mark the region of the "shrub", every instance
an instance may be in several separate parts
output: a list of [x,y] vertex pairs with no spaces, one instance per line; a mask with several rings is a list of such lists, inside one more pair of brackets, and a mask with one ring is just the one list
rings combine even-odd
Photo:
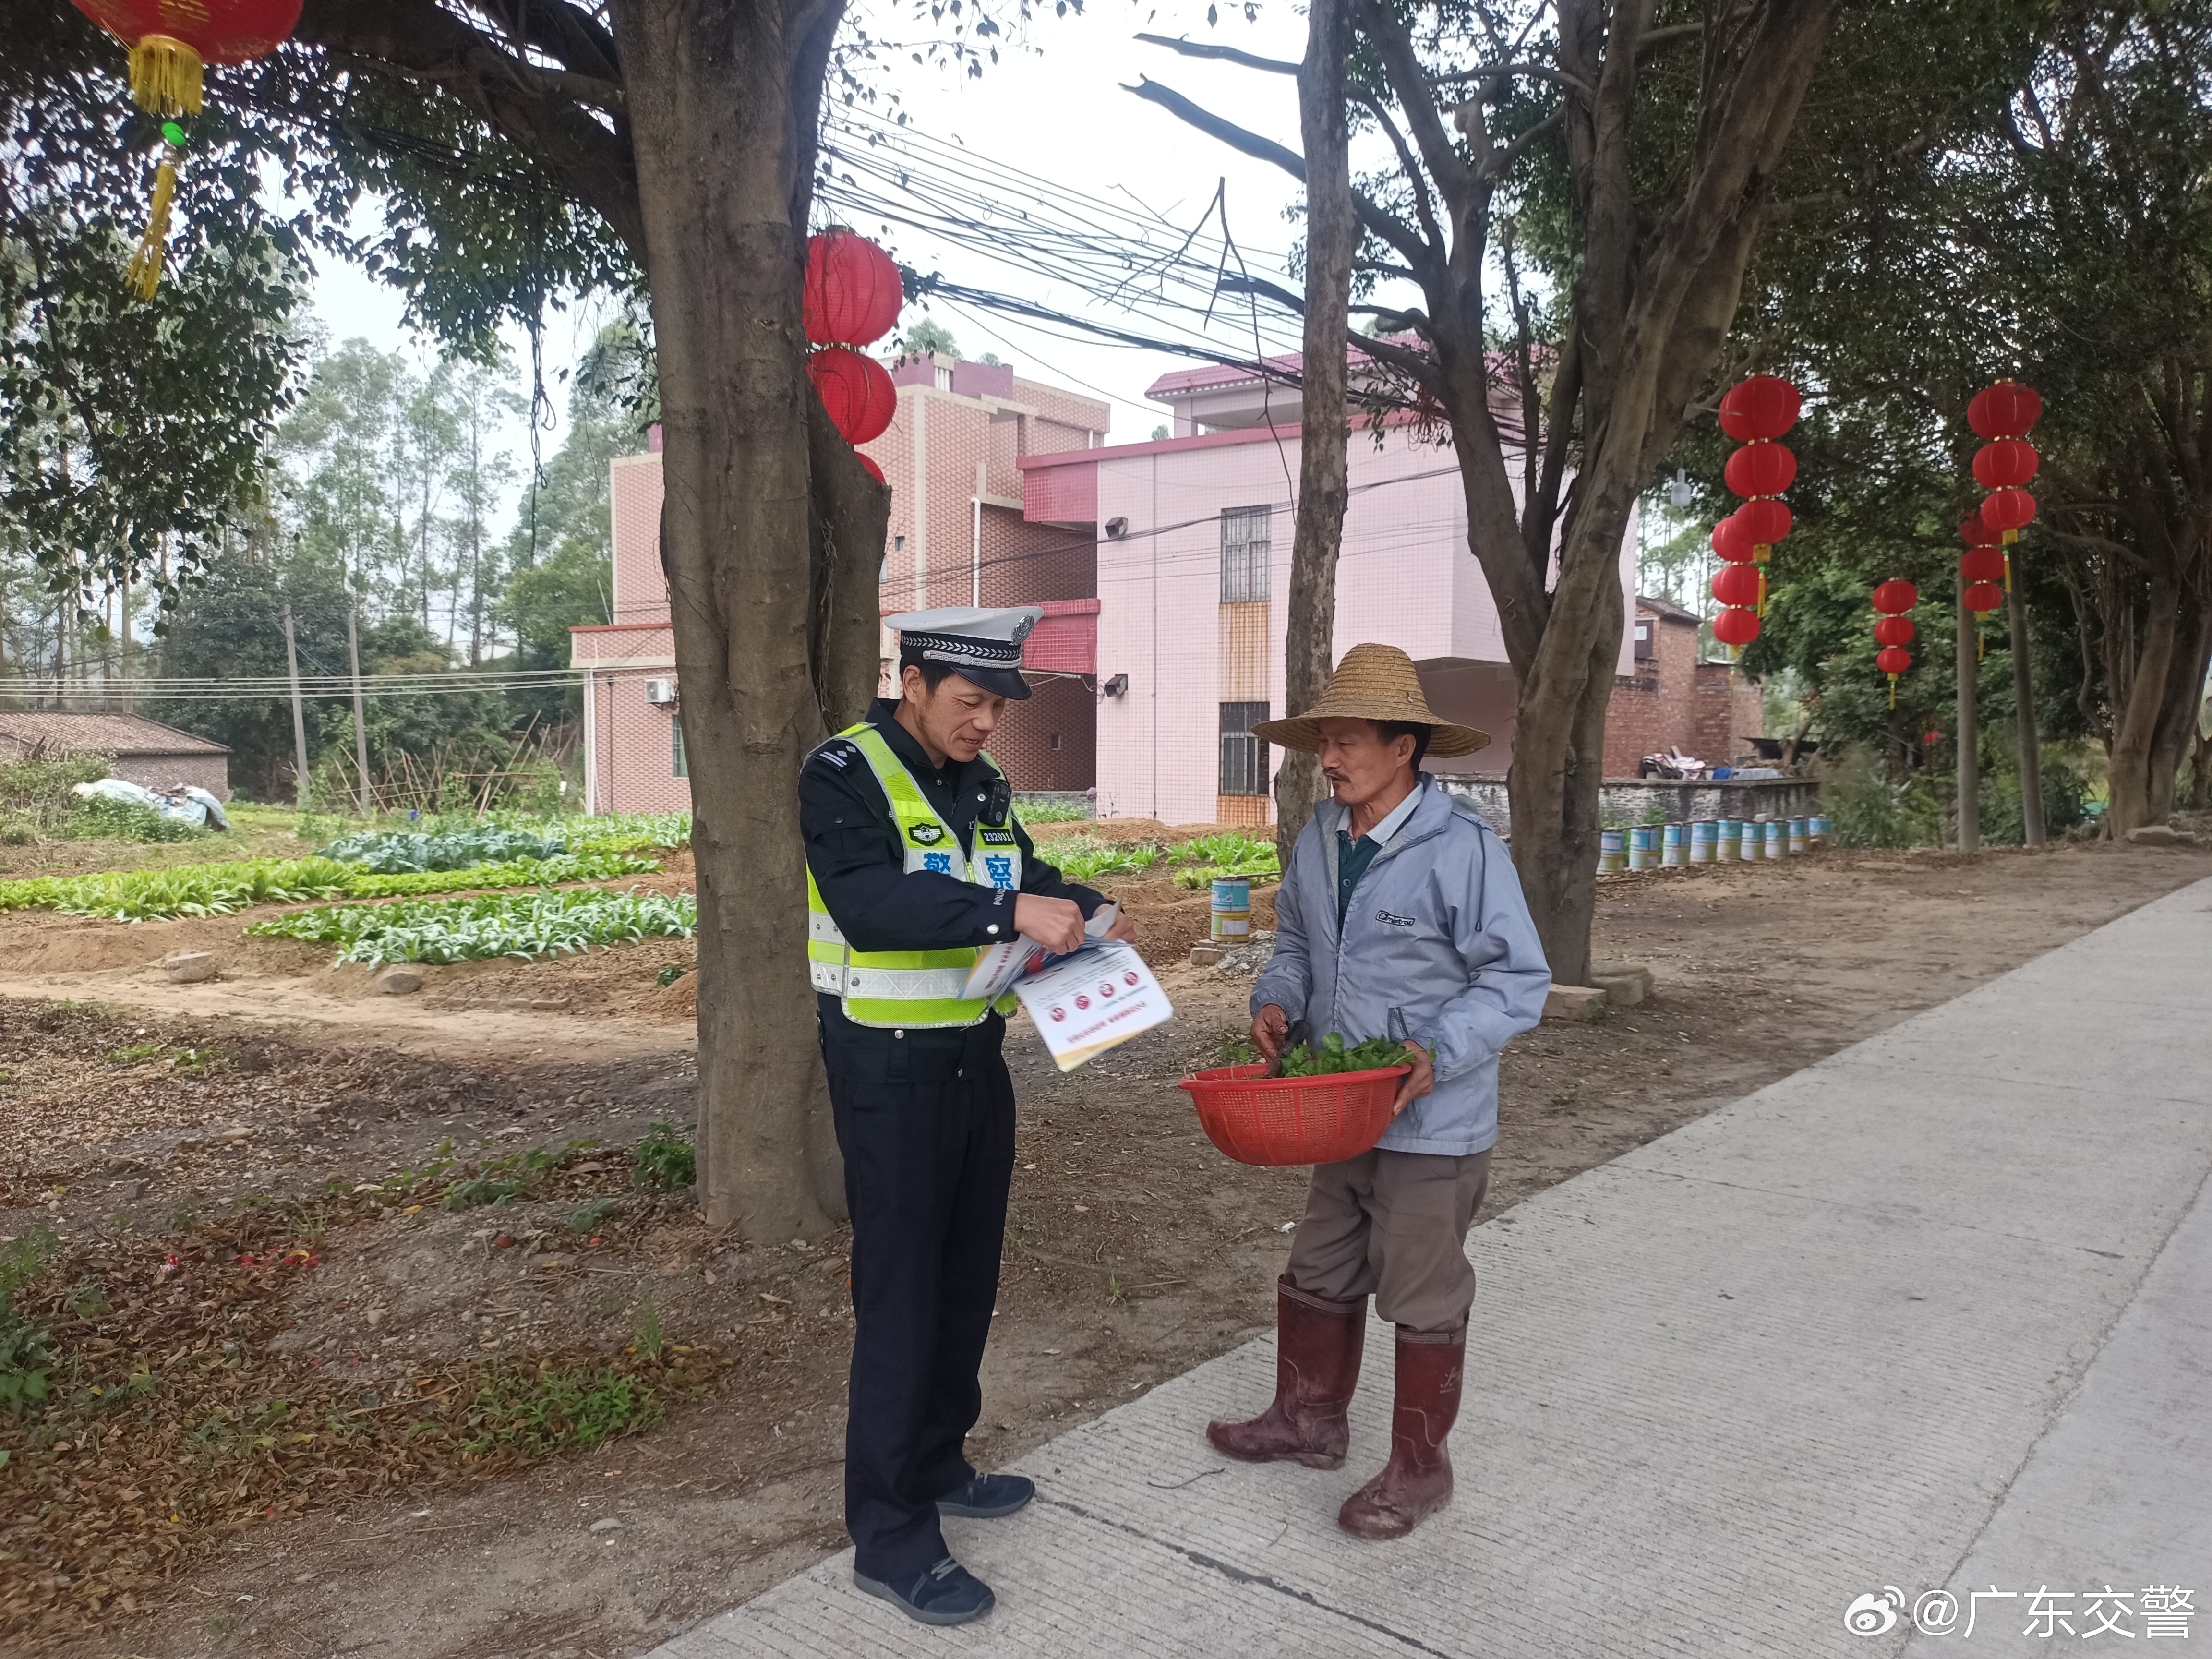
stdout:
[[204,826],[195,825],[182,817],[164,814],[141,802],[118,799],[104,796],[79,797],[63,831],[72,839],[111,839],[147,843],[173,843],[200,839],[214,832]]
[[32,836],[59,836],[74,815],[79,799],[72,793],[76,783],[97,781],[111,775],[107,757],[61,751],[40,742],[16,758],[0,764],[0,820]]

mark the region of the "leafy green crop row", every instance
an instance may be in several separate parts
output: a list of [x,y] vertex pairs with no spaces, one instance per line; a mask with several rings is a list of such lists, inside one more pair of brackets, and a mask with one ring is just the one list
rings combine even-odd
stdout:
[[1275,876],[1279,868],[1273,843],[1234,830],[1195,838],[1171,848],[1149,842],[1103,843],[1082,836],[1048,844],[1040,853],[1071,879],[1085,883],[1101,876],[1139,873],[1164,860],[1185,866],[1174,878],[1179,886],[1201,887],[1216,876]]
[[470,889],[606,879],[647,872],[658,867],[649,858],[593,851],[450,872],[380,874],[333,860],[253,860],[179,866],[167,869],[0,882],[0,910],[42,907],[66,914],[134,921],[231,914],[256,905],[347,898],[372,898]]
[[360,866],[380,873],[421,872],[454,870],[478,865],[552,858],[569,850],[563,837],[489,823],[470,823],[455,830],[426,833],[416,831],[362,831],[339,839],[321,850],[322,857]]
[[338,961],[381,965],[396,962],[447,963],[502,957],[526,957],[636,941],[650,936],[692,936],[696,925],[696,904],[692,896],[581,890],[368,905],[327,906],[270,919],[247,927],[250,934],[292,938],[340,945]]

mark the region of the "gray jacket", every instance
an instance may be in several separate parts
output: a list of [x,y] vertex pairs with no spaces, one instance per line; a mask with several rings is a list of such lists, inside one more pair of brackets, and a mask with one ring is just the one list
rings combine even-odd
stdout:
[[1498,1138],[1498,1056],[1510,1037],[1539,1022],[1552,979],[1506,848],[1480,818],[1457,811],[1444,793],[1424,778],[1417,806],[1353,889],[1340,937],[1337,920],[1338,832],[1349,810],[1324,800],[1297,840],[1278,896],[1276,951],[1251,993],[1253,1013],[1272,1002],[1308,1023],[1316,1041],[1334,1030],[1350,1042],[1389,1033],[1389,1012],[1400,1008],[1411,1036],[1436,1052],[1434,1091],[1408,1105],[1378,1143],[1384,1150],[1461,1156],[1490,1148]]

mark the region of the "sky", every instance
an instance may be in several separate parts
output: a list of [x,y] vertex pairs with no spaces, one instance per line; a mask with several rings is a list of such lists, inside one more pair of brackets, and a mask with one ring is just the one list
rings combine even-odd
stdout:
[[[1294,60],[1303,54],[1305,21],[1285,0],[1266,0],[1254,22],[1224,6],[1218,27],[1206,26],[1204,6],[1097,0],[1086,12],[1042,17],[1001,47],[1001,61],[978,77],[889,52],[878,82],[887,112],[893,93],[916,133],[914,156],[938,178],[952,171],[997,201],[1004,216],[1039,210],[1041,192],[1053,192],[1064,215],[1106,225],[1109,210],[1146,212],[1186,230],[1207,212],[1217,194],[1249,269],[1295,288],[1284,262],[1299,232],[1284,216],[1301,194],[1296,182],[1273,166],[1241,156],[1121,88],[1145,75],[1294,149],[1299,147],[1295,85],[1291,77],[1182,57],[1132,38],[1140,30],[1232,46],[1266,57]],[[1143,441],[1168,415],[1142,393],[1163,373],[1193,366],[1193,359],[1075,336],[1064,329],[935,301],[926,307],[971,359],[992,351],[1022,374],[1106,398],[1113,407],[1108,442]],[[1010,264],[978,246],[830,204],[817,214],[877,237],[903,263],[970,286],[1013,295],[1142,334],[1161,333],[1158,314],[1103,303],[1040,270]],[[428,362],[434,349],[407,330],[398,295],[355,268],[326,263],[314,283],[312,307],[334,342],[357,336]],[[582,307],[550,318],[544,339],[548,385],[556,408],[565,401],[557,376],[591,340],[601,319],[597,307]],[[1250,353],[1254,338],[1249,301],[1226,301],[1208,333],[1225,351]],[[903,11],[879,6],[864,21],[878,39],[912,40],[915,21]],[[1295,326],[1275,313],[1261,337],[1269,350],[1295,338]],[[1211,263],[1223,253],[1218,216],[1193,252]],[[529,433],[518,422],[508,447],[518,460],[527,460]],[[510,343],[526,392],[526,343],[518,330]],[[540,441],[549,456],[559,441],[558,418]],[[880,118],[861,114],[854,125],[881,129]]]

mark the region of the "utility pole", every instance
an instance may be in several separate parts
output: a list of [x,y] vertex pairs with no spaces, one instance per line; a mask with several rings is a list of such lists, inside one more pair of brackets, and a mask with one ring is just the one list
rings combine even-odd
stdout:
[[304,818],[309,809],[310,800],[307,751],[292,608],[287,600],[283,612],[296,757],[295,787],[295,808]]
[[363,695],[357,636],[358,603],[350,607],[348,617],[349,648],[351,673],[351,684],[361,816],[365,822],[373,822],[371,788],[368,772]]
[[2013,574],[2008,605],[2014,683],[2024,842],[2027,848],[2040,848],[2048,844],[2043,804],[2040,791],[2039,752],[2024,596],[2016,572]]
[[1978,848],[1978,617],[1963,605],[1963,590],[1954,603],[1956,612],[1957,753],[1956,802],[1959,850],[1970,852]]

